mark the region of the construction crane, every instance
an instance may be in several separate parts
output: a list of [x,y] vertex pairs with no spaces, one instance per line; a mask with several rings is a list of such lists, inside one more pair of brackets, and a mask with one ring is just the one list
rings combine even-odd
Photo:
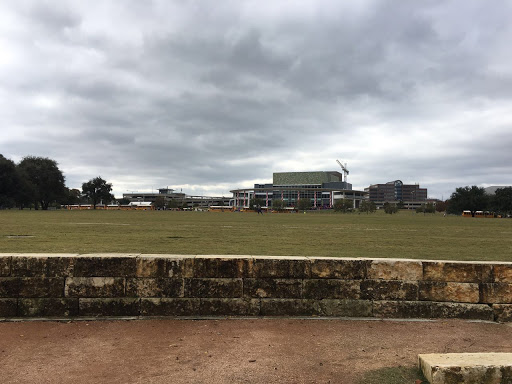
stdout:
[[344,174],[344,181],[347,182],[347,177],[349,173],[349,169],[348,171],[347,166],[346,162],[344,165],[338,160],[336,160],[339,165],[342,169]]

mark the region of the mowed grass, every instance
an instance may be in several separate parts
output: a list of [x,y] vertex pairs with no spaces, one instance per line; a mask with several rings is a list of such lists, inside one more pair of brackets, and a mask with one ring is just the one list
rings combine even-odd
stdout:
[[373,214],[342,214],[326,213],[268,214],[220,212],[124,211],[11,211],[0,211],[0,253],[19,252],[54,252],[77,253],[116,252],[127,253],[276,255],[305,256],[373,257],[460,260],[486,260],[512,261],[512,219],[478,219],[450,216],[417,214],[410,212],[401,212],[395,215],[387,215],[381,212]]

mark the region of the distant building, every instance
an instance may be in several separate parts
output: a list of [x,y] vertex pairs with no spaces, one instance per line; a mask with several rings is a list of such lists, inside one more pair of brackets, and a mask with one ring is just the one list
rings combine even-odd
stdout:
[[497,189],[508,188],[511,186],[491,186],[484,189],[486,194],[490,195],[494,195],[495,194]]
[[170,202],[174,202],[176,206],[190,208],[206,208],[213,205],[218,206],[222,205],[229,206],[230,197],[195,196],[187,195],[181,192],[176,192],[172,189],[166,188],[162,188],[158,189],[158,193],[143,193],[135,192],[123,194],[123,198],[128,199],[130,202],[145,203],[149,202],[154,204],[160,197],[167,206]]
[[255,184],[253,188],[245,188],[232,190],[233,196],[230,205],[240,208],[248,208],[251,199],[258,198],[264,201],[266,207],[271,207],[273,199],[278,199],[284,202],[285,207],[293,207],[297,206],[298,201],[302,199],[307,199],[311,202],[311,207],[316,209],[327,208],[332,208],[336,199],[350,199],[354,201],[354,207],[358,208],[361,201],[365,199],[366,192],[352,190],[352,185],[343,180],[343,176],[340,172],[334,171],[317,171],[315,172],[281,172],[273,173],[273,184]]
[[404,208],[414,209],[419,207],[427,202],[427,188],[422,188],[417,184],[404,184],[400,179],[383,184],[377,184],[371,185],[364,190],[368,193],[369,200],[375,203],[378,208],[382,207],[387,202],[394,204],[401,202],[404,204]]

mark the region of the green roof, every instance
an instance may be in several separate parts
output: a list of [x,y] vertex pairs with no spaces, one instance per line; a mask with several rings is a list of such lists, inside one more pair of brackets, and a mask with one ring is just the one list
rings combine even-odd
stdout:
[[324,183],[342,181],[342,176],[340,172],[334,171],[317,171],[313,172],[281,172],[273,173],[273,186],[298,185],[320,185]]

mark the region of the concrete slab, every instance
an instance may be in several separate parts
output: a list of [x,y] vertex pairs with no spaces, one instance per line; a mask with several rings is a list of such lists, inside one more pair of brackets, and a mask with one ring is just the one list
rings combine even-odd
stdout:
[[419,366],[425,377],[432,384],[507,384],[512,383],[512,353],[449,353],[447,354],[422,354],[418,355]]

